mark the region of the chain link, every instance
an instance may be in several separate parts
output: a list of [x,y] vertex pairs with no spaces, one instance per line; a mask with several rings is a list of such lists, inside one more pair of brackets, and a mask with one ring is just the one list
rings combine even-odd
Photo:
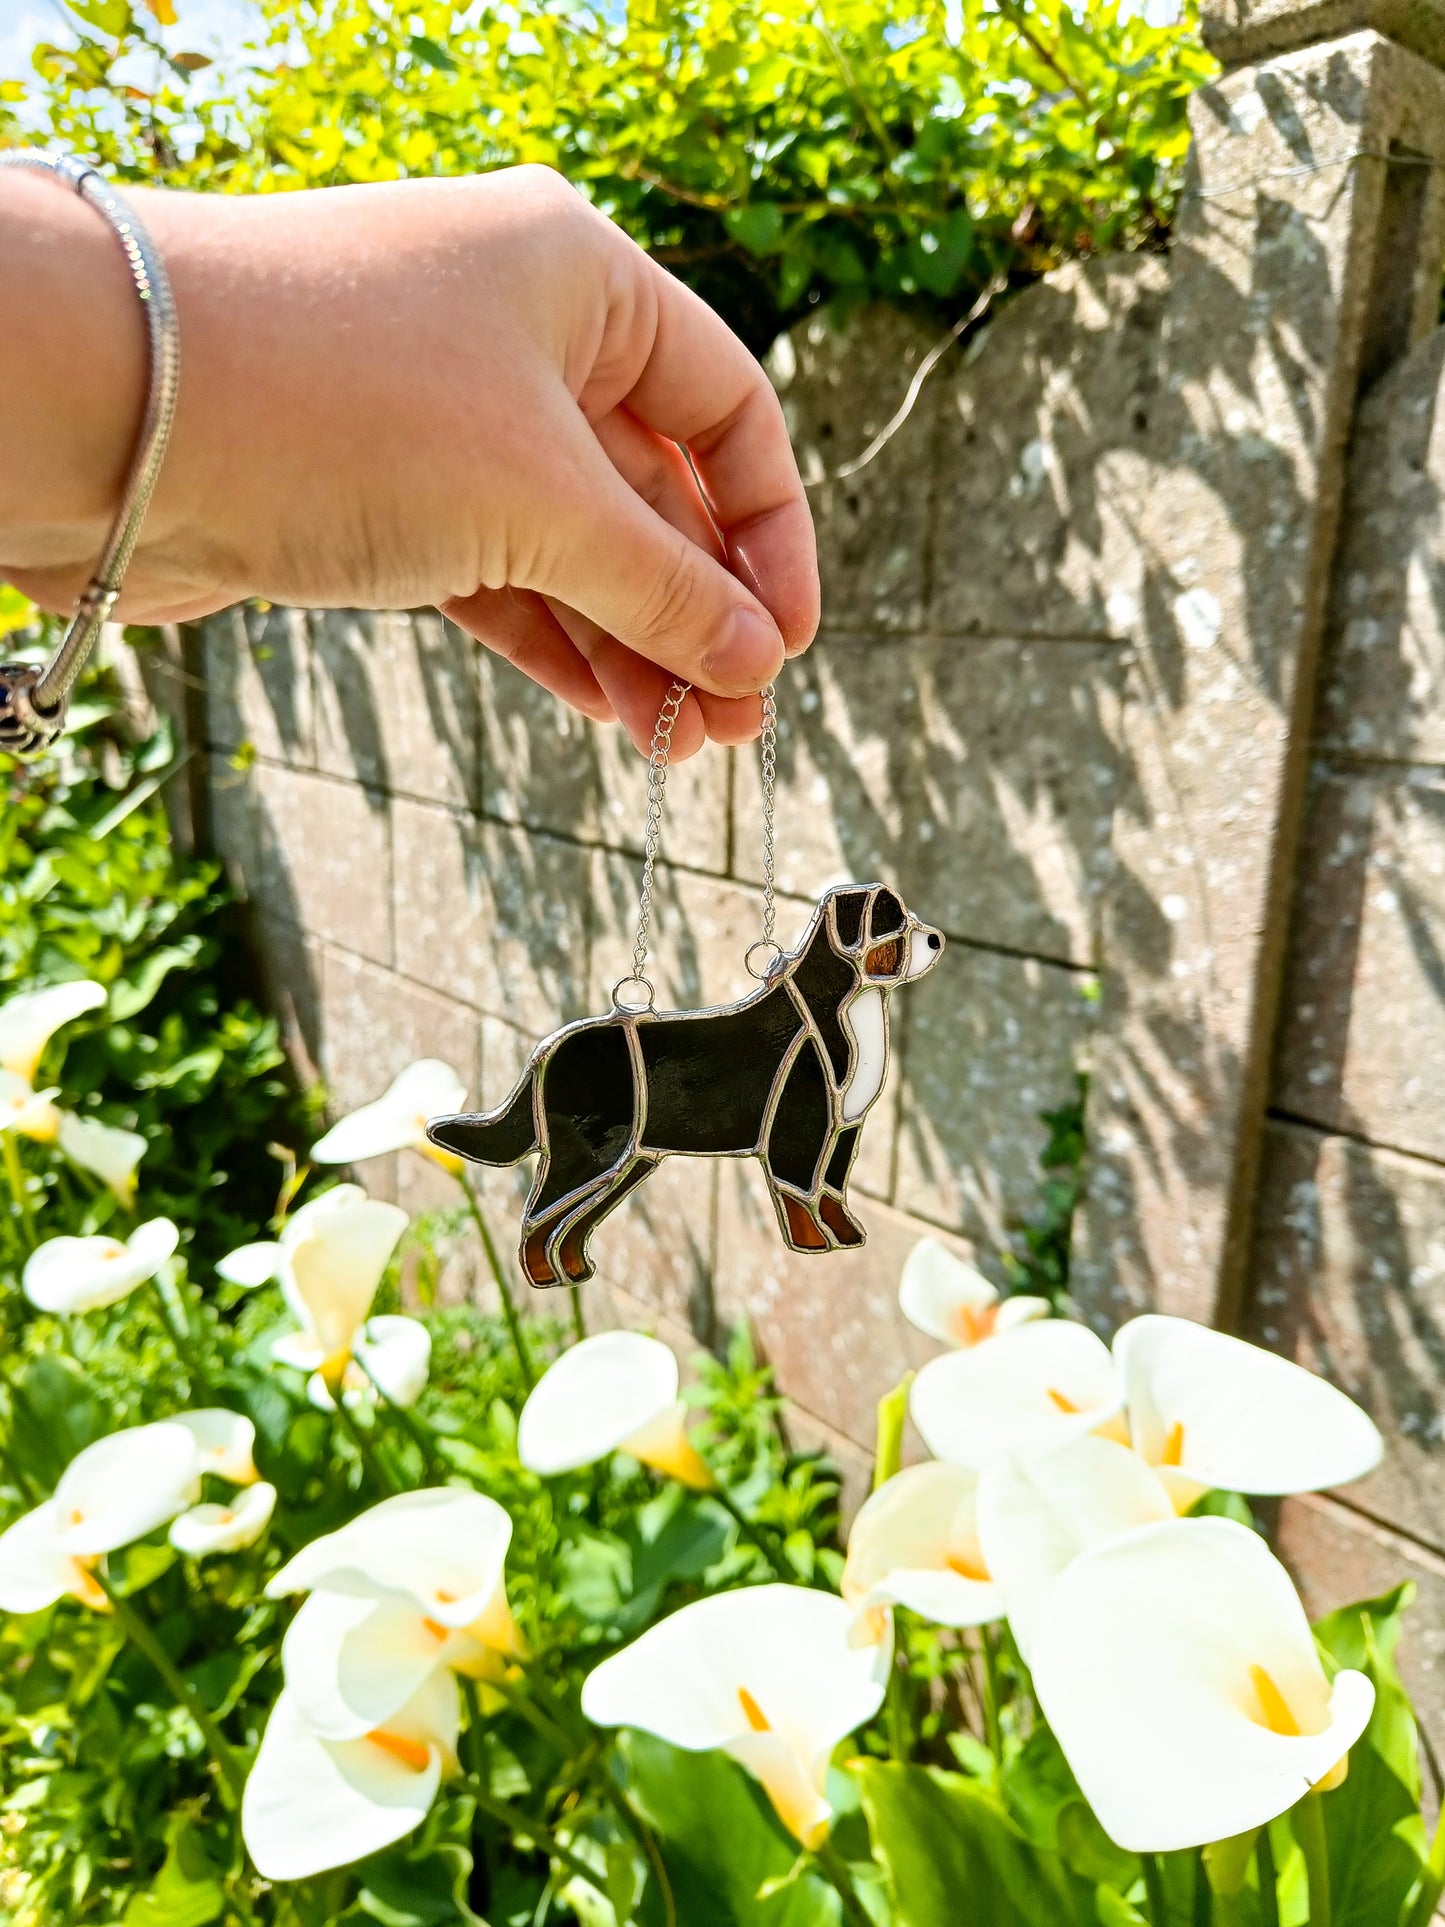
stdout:
[[[655,867],[660,848],[664,798],[673,730],[691,685],[680,680],[673,682],[661,707],[651,740],[647,769],[647,795],[642,874],[631,973],[614,984],[612,998],[616,1010],[651,1010],[655,1001],[655,987],[645,973],[649,947]],[[763,980],[782,951],[776,941],[775,822],[777,713],[775,689],[771,682],[762,691],[763,721],[761,740],[764,893],[763,937],[749,948],[744,961],[751,974]],[[761,948],[772,952],[766,964],[755,968],[752,955]],[[631,988],[646,994],[636,999],[624,999],[622,993]]]

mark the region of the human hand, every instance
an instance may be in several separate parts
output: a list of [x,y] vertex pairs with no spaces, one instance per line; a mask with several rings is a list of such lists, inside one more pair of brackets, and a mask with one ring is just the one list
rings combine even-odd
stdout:
[[[521,167],[475,178],[415,181],[246,198],[133,192],[169,269],[181,322],[182,376],[174,434],[117,612],[128,621],[188,620],[249,596],[304,606],[410,607],[430,603],[574,707],[600,719],[617,715],[643,750],[672,677],[695,684],[673,735],[674,755],[758,734],[761,686],[814,635],[819,593],[811,521],[778,403],[757,363],[711,311],[548,169]],[[91,573],[125,472],[145,378],[142,322],[114,239],[90,209],[43,178],[0,175],[0,225],[8,261],[0,307],[0,443],[21,455],[0,478],[0,572],[46,608],[67,611]]]

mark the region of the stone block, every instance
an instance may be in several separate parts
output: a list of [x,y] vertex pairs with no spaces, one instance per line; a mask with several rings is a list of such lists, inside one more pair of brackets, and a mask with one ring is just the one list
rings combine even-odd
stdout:
[[397,968],[405,975],[539,1036],[586,1011],[588,853],[574,844],[398,798],[394,806]]
[[324,950],[322,973],[323,1044],[320,1058],[328,1090],[328,1109],[333,1118],[381,1096],[398,1072],[419,1058],[438,1058],[452,1067],[467,1087],[470,1101],[476,1099],[480,1078],[480,1020],[472,1009],[351,953],[327,945]]
[[[790,670],[780,689],[777,808],[780,888],[805,899],[843,880],[891,880],[921,917],[967,939],[1081,964],[1094,962],[1098,898],[1109,872],[1123,652],[1111,644],[1057,646],[1005,640],[868,640],[827,634]],[[762,788],[755,763],[742,757],[735,787],[735,862],[739,875],[761,881]]]
[[1037,1207],[1042,1174],[1037,1161],[1049,1134],[1038,1114],[1070,1104],[1076,1096],[1075,1070],[1085,1054],[1094,1016],[1089,977],[1050,964],[954,944],[926,980],[899,993],[894,1012],[903,1019],[897,1165],[891,1200],[900,1209],[959,1231],[980,1247],[984,1268],[998,1273],[987,1257],[1008,1245],[1011,1227]]
[[252,921],[267,1006],[281,1023],[283,1043],[296,1074],[304,1084],[312,1084],[320,1075],[320,1056],[324,1023],[322,946],[299,928],[263,913]]
[[311,679],[311,650],[307,612],[243,603],[207,619],[201,626],[208,742],[229,750],[248,743],[257,755],[298,768],[312,768],[315,758],[315,731]]
[[1276,1537],[1276,1549],[1295,1577],[1312,1620],[1345,1605],[1380,1596],[1408,1578],[1418,1590],[1406,1621],[1399,1654],[1401,1669],[1419,1719],[1437,1752],[1445,1743],[1445,1562],[1327,1497],[1307,1496],[1283,1502]]
[[1319,767],[1312,786],[1296,894],[1274,1081],[1274,1103],[1295,1116],[1445,1162],[1445,778],[1434,772]]
[[312,618],[317,766],[323,771],[392,792],[471,808],[477,799],[478,645],[434,611],[409,612],[321,611]]
[[259,845],[254,900],[266,913],[385,965],[391,962],[391,834],[386,799],[377,792],[326,777],[259,764],[254,771]]
[[1370,27],[1440,66],[1445,66],[1445,7],[1440,0],[1202,0],[1201,27],[1206,46],[1229,69]]
[[893,308],[877,306],[857,312],[843,331],[822,314],[804,321],[775,344],[767,365],[778,391],[815,518],[823,586],[823,620],[830,628],[910,632],[924,626],[928,608],[927,553],[937,446],[937,388],[927,383],[913,412],[878,454],[853,476],[838,473],[859,458],[902,403],[920,361],[939,338],[938,328]]
[[228,885],[242,900],[251,899],[261,882],[261,816],[258,792],[258,774],[253,765],[237,761],[231,752],[215,749],[205,755],[204,783],[206,787],[209,853],[221,860]]
[[1365,400],[1354,428],[1351,461],[1322,665],[1317,730],[1321,744],[1356,756],[1445,764],[1445,409],[1439,402],[1445,374],[1445,330],[1437,330],[1382,379]]
[[933,624],[941,632],[988,636],[1108,637],[1127,633],[1140,607],[1144,562],[1137,539],[1137,471],[1128,459],[1144,444],[1158,377],[1159,332],[1169,269],[1163,258],[1139,254],[1069,264],[1005,305],[965,354],[939,368],[942,427],[932,561]]
[[753,1161],[722,1161],[719,1175],[717,1261],[714,1296],[719,1341],[741,1320],[750,1324],[781,1388],[803,1414],[871,1454],[878,1398],[938,1351],[937,1346],[907,1323],[897,1305],[897,1285],[903,1263],[919,1238],[936,1232],[869,1198],[858,1199],[858,1215],[868,1231],[868,1243],[858,1251],[817,1256],[793,1253],[783,1243],[765,1186]]
[[1445,1553],[1445,1175],[1441,1166],[1278,1122],[1268,1129],[1252,1260],[1248,1334],[1332,1379],[1368,1409],[1387,1440],[1384,1465],[1349,1492],[1352,1503]]

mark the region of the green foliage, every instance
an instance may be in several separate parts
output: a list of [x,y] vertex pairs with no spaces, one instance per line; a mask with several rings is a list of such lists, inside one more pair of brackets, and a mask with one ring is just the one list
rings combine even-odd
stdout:
[[1013,1228],[1013,1247],[1002,1254],[1011,1290],[1048,1298],[1061,1310],[1067,1302],[1074,1217],[1083,1195],[1087,1141],[1085,1119],[1088,1085],[1087,1073],[1075,1072],[1075,1094],[1068,1103],[1039,1115],[1049,1134],[1038,1158],[1041,1169],[1037,1206]]
[[[94,720],[56,754],[27,764],[0,755],[0,998],[37,985],[87,977],[108,989],[108,1005],[57,1039],[40,1068],[41,1084],[59,1083],[59,1103],[69,1111],[138,1133],[148,1141],[142,1167],[151,1212],[172,1216],[192,1232],[203,1256],[218,1256],[269,1215],[281,1173],[266,1147],[274,1138],[298,1138],[304,1120],[284,1078],[276,1022],[258,1011],[245,993],[244,942],[215,864],[184,859],[172,845],[157,777],[172,767],[174,752],[168,728],[137,744],[108,723],[116,696],[104,677],[88,682],[79,707]],[[97,1182],[55,1160],[31,1158],[44,1208],[54,1201],[88,1231],[115,1217],[120,1204]]]
[[122,0],[69,6],[79,44],[41,46],[25,104],[60,144],[99,156],[122,178],[245,191],[464,173],[525,161],[553,165],[716,305],[759,347],[812,301],[904,297],[965,308],[990,281],[1026,279],[1082,251],[1156,244],[1168,225],[1186,143],[1184,99],[1214,68],[1195,41],[1192,11],[1176,26],[1155,29],[1111,0],[1075,7],[1057,0],[776,0],[647,0],[627,8],[546,0],[463,9],[447,0],[259,0],[254,71],[219,75],[193,54],[166,55],[147,12]]

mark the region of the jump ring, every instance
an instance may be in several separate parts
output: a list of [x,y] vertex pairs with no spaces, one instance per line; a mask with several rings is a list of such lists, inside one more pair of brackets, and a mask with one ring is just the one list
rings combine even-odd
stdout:
[[[752,944],[745,953],[744,962],[749,974],[761,982],[765,982],[785,953],[780,945],[771,939],[759,939]],[[767,963],[761,967],[755,966],[753,961],[754,953],[760,949],[772,953]]]
[[[636,973],[622,977],[614,985],[612,991],[612,1001],[615,1012],[634,1014],[653,1011],[655,1005],[655,987],[649,979]],[[627,986],[637,986],[646,991],[645,1001],[625,1002],[620,994]]]

